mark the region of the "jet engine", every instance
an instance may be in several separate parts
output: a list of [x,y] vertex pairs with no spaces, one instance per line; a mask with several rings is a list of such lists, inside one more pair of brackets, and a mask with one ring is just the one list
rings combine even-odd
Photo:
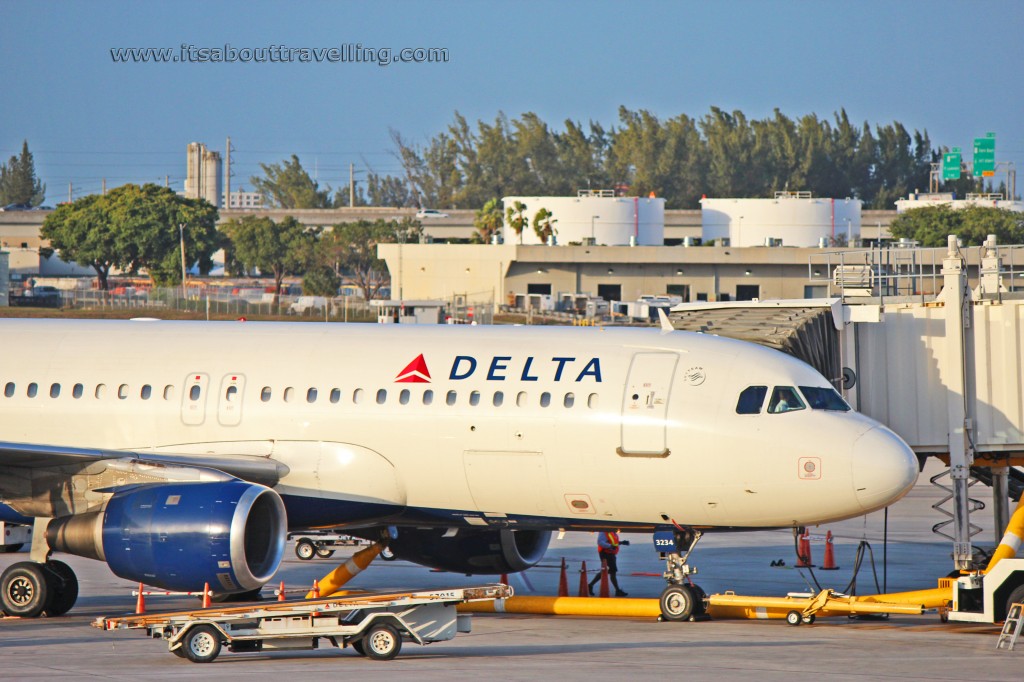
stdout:
[[445,529],[420,529],[400,528],[395,539],[389,541],[389,548],[397,557],[430,567],[448,571],[469,574],[499,574],[526,570],[541,561],[551,538],[551,531],[519,530],[491,530],[471,531],[461,530],[454,535],[446,535]]
[[47,539],[51,549],[105,561],[117,576],[169,590],[200,590],[206,582],[217,594],[234,594],[258,589],[273,576],[282,560],[287,531],[286,512],[279,494],[266,487],[238,480],[231,481],[146,484],[123,489],[114,493],[102,510],[53,519],[47,529]]

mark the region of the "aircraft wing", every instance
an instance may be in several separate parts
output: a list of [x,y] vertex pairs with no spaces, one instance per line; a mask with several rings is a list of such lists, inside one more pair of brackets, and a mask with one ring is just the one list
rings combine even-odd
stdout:
[[[225,455],[207,454],[201,455],[110,450],[41,444],[31,444],[0,441],[0,474],[11,467],[36,470],[82,465],[104,460],[132,460],[142,463],[149,463],[172,467],[176,466],[211,469],[245,480],[269,486],[275,486],[289,470],[285,465],[268,457],[249,455]],[[4,492],[4,476],[0,475],[0,495]]]

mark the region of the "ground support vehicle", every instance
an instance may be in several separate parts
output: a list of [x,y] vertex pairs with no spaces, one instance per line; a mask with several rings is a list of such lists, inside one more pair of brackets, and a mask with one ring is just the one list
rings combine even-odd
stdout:
[[0,553],[11,553],[20,551],[24,545],[31,543],[31,539],[32,527],[30,526],[0,521]]
[[502,583],[482,586],[413,592],[373,593],[307,600],[245,605],[191,611],[141,614],[98,618],[92,625],[104,630],[125,629],[146,629],[151,637],[165,640],[171,653],[198,663],[212,662],[225,646],[232,652],[316,649],[322,639],[339,648],[350,646],[359,654],[375,660],[390,660],[398,654],[404,641],[426,644],[452,639],[459,632],[469,632],[471,614],[458,614],[456,608],[459,603],[500,599],[512,596],[512,589]]
[[314,556],[322,558],[330,558],[339,548],[363,546],[371,544],[369,541],[343,534],[332,532],[309,531],[311,532],[289,534],[288,539],[295,541],[295,555],[302,560],[312,560]]
[[1013,604],[1024,602],[1024,558],[1006,558],[1001,560],[985,572],[975,571],[948,579],[952,589],[952,605],[947,615],[950,621],[965,622],[996,623],[1004,620]]

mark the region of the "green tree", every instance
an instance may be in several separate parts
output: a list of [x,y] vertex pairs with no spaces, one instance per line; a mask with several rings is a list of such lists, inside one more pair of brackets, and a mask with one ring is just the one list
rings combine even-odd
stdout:
[[499,198],[491,198],[484,204],[483,208],[477,210],[474,219],[474,226],[476,229],[473,236],[473,241],[477,243],[489,243],[493,235],[499,232],[503,221]]
[[365,220],[338,224],[322,235],[320,240],[321,258],[328,262],[333,261],[351,279],[354,284],[363,290],[364,298],[368,301],[376,297],[379,291],[388,281],[386,263],[377,257],[377,245],[383,243],[410,242],[417,241],[422,234],[421,223],[409,219],[386,221],[380,219],[372,222]]
[[212,267],[212,254],[223,245],[216,227],[217,209],[204,200],[182,198],[167,188],[149,184],[142,186],[129,184],[117,188],[102,196],[88,196],[58,208],[45,219],[41,234],[50,241],[63,260],[90,265],[96,270],[100,287],[106,289],[108,276],[113,267],[132,274],[145,270],[156,285],[180,283],[181,275],[180,235],[184,234],[186,255],[191,263],[197,263],[201,272],[208,273]]
[[332,204],[330,197],[331,188],[320,189],[319,185],[303,168],[297,156],[293,154],[290,159],[278,164],[259,164],[264,174],[263,178],[255,176],[250,179],[256,190],[264,195],[271,205],[287,209],[298,208],[307,209],[330,208]]
[[25,139],[20,156],[11,156],[6,165],[0,167],[0,206],[14,203],[35,206],[41,205],[45,197],[45,184],[36,178],[33,157]]
[[528,223],[525,213],[527,207],[521,202],[517,200],[511,206],[506,209],[506,217],[508,226],[515,232],[519,239],[520,245],[522,242],[522,234]]
[[221,228],[231,242],[233,258],[247,271],[258,269],[261,274],[273,276],[276,296],[280,296],[284,276],[302,274],[312,259],[316,235],[309,231],[292,216],[287,216],[277,224],[268,217],[245,216],[226,222]]
[[547,241],[549,237],[554,236],[557,232],[553,225],[558,220],[552,218],[553,214],[547,209],[542,207],[538,210],[533,219],[532,224],[533,229],[538,238],[543,242]]
[[334,269],[328,265],[319,264],[312,267],[307,270],[304,276],[302,285],[304,294],[316,296],[333,297],[337,295],[340,284],[340,279]]
[[942,247],[946,245],[948,235],[956,235],[965,245],[974,246],[983,244],[988,234],[995,234],[1000,244],[1020,244],[1024,238],[1024,220],[1019,213],[1010,210],[975,206],[955,210],[947,204],[911,209],[895,217],[890,226],[892,237],[913,239],[926,247]]

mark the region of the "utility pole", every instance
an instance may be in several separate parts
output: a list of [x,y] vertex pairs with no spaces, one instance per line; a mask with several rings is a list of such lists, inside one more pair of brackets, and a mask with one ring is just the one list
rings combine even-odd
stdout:
[[69,181],[68,192],[68,203],[71,203],[73,200],[72,196],[73,192],[73,186],[71,181]]
[[179,223],[180,244],[181,254],[182,284],[183,299],[185,297],[187,272],[186,267],[186,259],[184,235],[185,223]]
[[165,188],[168,188],[169,186],[169,175],[165,175]]
[[226,140],[225,161],[225,178],[224,182],[225,190],[225,195],[224,208],[230,208],[231,186],[231,139],[229,135]]
[[350,191],[349,200],[350,198],[349,207],[352,208],[355,206],[354,201],[354,164],[350,162],[350,178],[349,187]]
[[102,178],[102,189],[101,193],[105,196],[106,192],[106,178]]

